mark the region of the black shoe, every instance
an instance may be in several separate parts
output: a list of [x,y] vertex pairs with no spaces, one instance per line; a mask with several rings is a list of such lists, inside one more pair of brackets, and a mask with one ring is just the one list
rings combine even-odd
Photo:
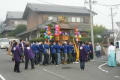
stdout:
[[36,69],[34,67],[30,69]]
[[27,70],[27,68],[24,69]]

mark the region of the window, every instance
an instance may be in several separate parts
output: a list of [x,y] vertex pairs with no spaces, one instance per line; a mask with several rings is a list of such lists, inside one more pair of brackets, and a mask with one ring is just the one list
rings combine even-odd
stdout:
[[81,18],[79,17],[76,18],[77,22],[81,22]]
[[72,17],[72,22],[76,22],[76,18],[74,17]]
[[72,17],[68,17],[68,22],[72,22]]
[[84,22],[84,18],[82,17],[80,17],[80,22],[83,23]]
[[53,18],[54,17],[50,16],[49,15],[48,20],[53,20]]
[[48,19],[48,21],[52,20],[56,22],[57,21],[57,17],[53,16],[49,16]]
[[81,22],[82,24],[84,20],[83,17],[76,17],[76,22]]
[[58,22],[57,17],[53,17],[53,21],[56,22],[57,20]]

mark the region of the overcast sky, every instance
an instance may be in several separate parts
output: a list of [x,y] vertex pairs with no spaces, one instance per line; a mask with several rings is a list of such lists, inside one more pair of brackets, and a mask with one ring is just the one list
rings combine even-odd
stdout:
[[[0,3],[0,21],[1,21],[5,20],[7,11],[24,11],[25,8],[27,3],[34,3],[49,4],[55,4],[66,5],[70,6],[69,5],[75,6],[86,6],[87,8],[88,4],[83,5],[85,4],[84,3],[85,0],[1,0]],[[99,24],[100,26],[100,24],[105,26],[110,29],[111,29],[111,20],[110,11],[110,7],[106,6],[102,6],[102,5],[107,4],[107,5],[116,4],[120,4],[120,0],[95,0],[98,2],[94,4],[93,5],[93,11],[95,11],[98,15],[97,14],[94,18],[94,24]],[[118,7],[113,7],[114,19],[114,21],[115,28],[117,28],[117,25],[115,23],[116,22],[120,21],[120,6]],[[89,0],[86,0],[87,1]]]

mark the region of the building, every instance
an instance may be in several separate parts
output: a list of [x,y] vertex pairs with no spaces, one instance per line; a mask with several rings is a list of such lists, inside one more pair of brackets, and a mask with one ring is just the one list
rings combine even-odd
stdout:
[[[26,36],[26,40],[29,40],[36,37],[39,37],[39,29],[44,28],[45,28],[45,25],[53,23],[55,24],[59,24],[64,31],[69,31],[67,32],[71,31],[71,33],[74,29],[74,27],[78,27],[80,32],[83,33],[89,30],[90,30],[90,10],[84,7],[68,6],[55,5],[43,4],[36,4],[28,3],[25,10],[23,15],[23,19],[27,20],[27,31],[18,35],[19,37],[23,37],[24,39]],[[97,14],[93,12],[94,15],[93,16]],[[34,36],[33,34],[34,32]]]
[[6,34],[8,32],[12,31],[16,29],[17,25],[22,24],[28,25],[27,24],[26,20],[23,20],[23,12],[17,12],[9,11],[8,13],[7,11],[6,19],[4,23],[5,24],[3,33]]

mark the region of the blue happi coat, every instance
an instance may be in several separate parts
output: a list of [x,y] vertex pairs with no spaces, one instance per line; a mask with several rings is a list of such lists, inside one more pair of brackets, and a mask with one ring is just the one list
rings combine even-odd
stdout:
[[32,50],[35,54],[39,53],[39,46],[35,44],[31,44],[33,45],[31,46]]
[[63,53],[66,54],[67,54],[68,50],[67,52],[67,46],[68,48],[67,44],[64,44],[63,47]]
[[56,49],[57,53],[61,53],[62,46],[61,46],[58,44],[56,44]]
[[56,45],[52,44],[51,46],[50,44],[50,50],[51,54],[56,54]]
[[48,53],[49,45],[48,44],[43,44],[43,50],[44,48],[43,53],[46,54]]
[[71,54],[74,47],[73,45],[68,45],[67,48],[67,53],[70,54]]

